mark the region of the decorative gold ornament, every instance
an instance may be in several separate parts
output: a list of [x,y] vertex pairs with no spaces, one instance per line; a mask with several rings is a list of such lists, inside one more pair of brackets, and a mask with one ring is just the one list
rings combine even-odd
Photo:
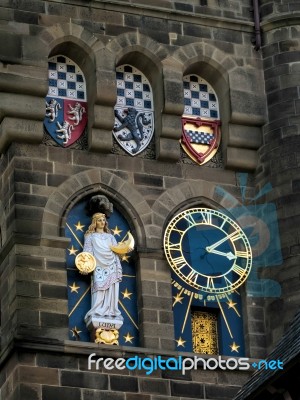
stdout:
[[95,333],[95,338],[96,336],[95,343],[96,343],[112,345],[118,345],[119,343],[118,339],[119,337],[119,331],[116,329],[111,330],[107,330],[102,328],[98,328]]
[[113,246],[110,246],[111,250],[117,254],[122,255],[126,254],[130,252],[134,249],[135,242],[133,237],[131,233],[128,230],[127,234],[128,238],[126,241],[119,242],[117,245]]
[[231,346],[230,344],[230,347],[232,352],[236,352],[239,353],[239,349],[240,347],[241,346],[237,345],[234,341]]
[[81,252],[76,256],[75,260],[75,264],[81,274],[86,275],[94,271],[96,267],[96,260],[94,256],[90,253],[86,252]]
[[82,225],[79,220],[78,223],[75,225],[76,231],[79,230],[83,232],[83,227],[84,229],[85,225]]
[[129,292],[127,288],[126,288],[124,292],[121,292],[122,296],[123,294],[123,299],[127,299],[131,300],[131,295],[134,293]]
[[193,350],[195,353],[208,354],[218,354],[218,345],[217,322],[217,317],[213,313],[198,311],[192,312],[192,328],[193,346]]
[[80,333],[83,331],[78,330],[78,329],[76,326],[73,328],[69,330],[72,332],[72,337],[75,337],[76,340],[80,340]]
[[186,340],[185,340],[181,337],[180,336],[178,340],[174,340],[177,342],[177,347],[181,347],[179,346],[185,347]]
[[74,248],[73,244],[71,248],[72,249],[68,249],[70,257],[72,255],[76,255],[76,254],[78,251],[78,249]]
[[78,293],[78,289],[80,289],[80,286],[76,286],[76,285],[75,281],[72,285],[69,285],[70,290],[71,288],[71,293],[76,292],[74,293]]
[[123,336],[125,340],[125,343],[132,343],[132,341],[134,338],[134,336],[131,336],[129,332],[125,335],[127,336]]
[[119,229],[117,225],[114,229],[111,229],[112,233],[113,231],[114,236],[120,236],[120,233],[123,231]]

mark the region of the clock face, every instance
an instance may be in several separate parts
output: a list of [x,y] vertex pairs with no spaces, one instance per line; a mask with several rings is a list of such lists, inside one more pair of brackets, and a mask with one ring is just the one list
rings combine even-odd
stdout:
[[171,267],[177,276],[194,290],[217,294],[232,292],[245,282],[250,272],[252,263],[252,254],[250,245],[247,237],[239,225],[224,213],[212,209],[202,208],[192,208],[184,211],[175,216],[167,226],[164,237],[164,248],[167,259]]

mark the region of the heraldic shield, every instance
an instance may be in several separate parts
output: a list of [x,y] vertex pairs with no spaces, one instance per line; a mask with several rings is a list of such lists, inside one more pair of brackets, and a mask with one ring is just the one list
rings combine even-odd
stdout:
[[86,87],[84,75],[78,66],[71,60],[63,56],[56,56],[49,60],[48,74],[49,80],[49,87],[48,94],[46,98],[46,109],[44,122],[44,126],[48,134],[62,147],[68,147],[78,140],[84,132],[87,122],[87,114]]
[[205,163],[211,159],[216,153],[218,149],[220,141],[220,121],[212,121],[204,120],[200,118],[188,118],[182,117],[182,130],[183,134],[181,140],[181,144],[186,153],[196,162],[201,165]]
[[207,163],[217,153],[221,138],[221,131],[220,127],[221,123],[219,119],[219,106],[217,96],[213,88],[202,78],[196,75],[188,75],[183,78],[184,96],[184,113],[182,116],[182,131],[181,146],[191,159],[200,165]]
[[153,137],[154,129],[154,122],[153,99],[151,85],[145,76],[137,69],[129,65],[122,65],[116,69],[117,89],[117,102],[114,109],[115,117],[115,122],[113,132],[114,137],[120,146],[128,153],[133,156],[142,152],[148,145]]

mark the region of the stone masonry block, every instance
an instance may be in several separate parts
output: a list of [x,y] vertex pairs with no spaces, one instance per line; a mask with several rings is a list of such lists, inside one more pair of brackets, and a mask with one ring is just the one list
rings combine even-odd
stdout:
[[44,103],[44,99],[40,97],[36,97],[23,94],[1,93],[0,102],[0,120],[4,116],[36,120],[43,121],[44,117],[44,109],[45,105]]
[[20,383],[19,386],[19,395],[22,400],[40,400],[41,398],[41,385],[36,384],[32,384]]
[[266,113],[265,100],[264,96],[237,90],[230,90],[230,98],[232,113],[232,122],[239,124],[260,125],[264,124],[266,120]]
[[182,382],[172,381],[171,382],[171,395],[174,396],[179,396],[195,398],[199,399],[204,398],[204,394],[203,385],[199,383]]
[[159,337],[161,339],[169,339],[174,337],[174,328],[173,324],[162,324],[156,325],[158,324],[148,322],[144,322],[143,325],[143,331],[145,336]]
[[35,297],[39,297],[39,285],[37,282],[23,281],[17,281],[16,285],[16,289],[17,295],[24,296]]
[[54,368],[49,368],[30,366],[22,366],[19,370],[19,376],[20,382],[29,383],[36,383],[45,384],[58,385],[59,383],[58,369]]
[[47,299],[31,298],[21,297],[19,296],[17,300],[17,307],[20,309],[27,310],[27,309],[44,311],[52,313],[60,313],[62,312],[67,313],[67,301],[65,300],[53,300]]
[[48,312],[40,312],[40,322],[42,327],[46,328],[50,327],[55,328],[67,327],[69,322],[67,314],[63,314]]
[[108,377],[106,374],[102,374],[90,372],[65,371],[64,371],[61,371],[61,386],[70,386],[84,388],[96,389],[101,390],[108,390]]
[[144,295],[157,295],[156,282],[152,281],[147,281],[143,279],[141,282],[141,288]]
[[139,315],[139,319],[140,323],[147,322],[158,323],[158,313],[156,310],[142,309],[141,308]]
[[166,80],[164,80],[164,90],[165,96],[164,113],[169,114],[171,114],[182,115],[183,111],[183,86],[182,81]]
[[172,309],[172,299],[170,298],[162,298],[155,296],[144,295],[143,298],[143,307],[146,309],[162,310],[166,311]]
[[[110,129],[103,129],[93,128],[90,130],[89,139],[89,149],[90,151],[101,152],[106,153],[111,151],[112,145],[113,144],[112,137],[112,132],[111,130],[113,126],[113,120],[112,118]],[[106,117],[106,121],[108,121],[107,119]]]
[[238,387],[231,386],[209,385],[205,385],[205,390],[207,398],[220,399],[233,398],[240,388]]
[[41,367],[56,368],[72,370],[77,370],[78,368],[78,358],[75,356],[63,355],[60,353],[47,353],[39,352],[36,356],[36,364]]
[[49,270],[35,269],[31,268],[31,269],[21,267],[17,267],[17,279],[26,281],[27,280],[31,281],[46,282],[53,283],[57,282],[59,284],[63,283],[66,284],[66,272],[64,271],[55,271]]
[[174,319],[173,312],[171,311],[159,311],[159,323],[166,324],[172,324],[174,323]]
[[52,298],[63,299],[67,299],[67,289],[65,286],[49,285],[41,284],[40,291],[41,289],[41,297],[46,298]]
[[[116,102],[116,77],[115,72],[113,67],[112,70],[106,71],[100,70],[102,71],[97,71],[96,75],[97,83],[96,88],[97,92],[96,97],[96,102],[104,106],[108,106],[111,110],[114,106]],[[111,119],[109,120],[110,124],[108,128],[112,126],[113,119],[110,112]]]
[[114,125],[114,111],[112,106],[111,105],[107,106],[103,105],[95,105],[94,108],[94,120],[93,127],[94,129],[98,128],[106,130],[112,130]]
[[[162,115],[162,137],[166,138],[171,139],[179,140],[182,134],[181,118],[177,115],[165,114],[164,112]],[[182,115],[183,111],[183,109],[181,113]]]
[[261,128],[257,127],[232,124],[229,124],[229,132],[228,145],[233,147],[244,148],[257,149],[261,146],[262,140],[262,133]]
[[[175,176],[178,178],[182,177],[182,168],[179,164],[174,164],[174,162],[155,162],[154,164],[153,160],[149,160],[145,159],[144,162],[144,171],[148,173],[149,174],[153,174],[160,175],[162,170],[163,172],[164,170],[164,176]],[[169,142],[166,142],[166,146],[167,144]]]
[[162,176],[143,174],[139,173],[135,173],[134,176],[134,183],[137,185],[144,185],[149,186],[162,187],[163,185],[163,178]]
[[[125,394],[120,392],[104,391],[97,391],[85,389],[82,390],[83,395],[82,400],[99,400],[97,399],[106,400],[125,400]],[[128,400],[128,397],[126,397],[126,400]]]
[[40,323],[40,318],[39,311],[35,310],[36,311],[30,310],[26,310],[26,314],[23,310],[18,310],[17,313],[17,321],[18,325],[25,325],[38,326]]
[[[5,117],[2,122],[0,126],[0,153],[3,153],[7,148],[13,141],[22,142],[41,143],[43,136],[42,122],[24,119]],[[3,113],[11,111],[3,109]],[[1,106],[0,104],[0,120],[1,118]]]
[[46,95],[48,87],[47,74],[46,68],[42,67],[35,66],[35,67],[24,65],[14,65],[8,67],[7,70],[9,72],[0,73],[0,87],[3,92],[13,93],[17,93],[29,95],[34,95],[42,97]]
[[141,378],[140,380],[139,378],[139,383],[140,391],[153,394],[157,394],[168,395],[170,394],[170,390],[169,383],[167,380],[153,379]]
[[42,388],[42,399],[45,400],[56,400],[61,398],[65,400],[80,400],[82,399],[81,395],[81,391],[80,388],[66,387],[51,386],[43,385]]
[[15,62],[22,58],[22,53],[21,36],[7,32],[3,31],[1,31],[0,38],[0,47],[1,61],[11,62]]
[[256,169],[258,162],[258,156],[256,151],[255,150],[235,148],[236,147],[229,147],[227,148],[226,157],[226,166],[229,168],[236,168],[240,170],[245,170],[252,171]]
[[127,393],[126,396],[126,400],[150,400],[152,399],[152,395],[150,398],[150,395],[142,394],[138,393],[138,394],[131,393]]
[[134,377],[123,376],[111,375],[110,378],[110,386],[112,390],[126,392],[138,392],[138,379]]

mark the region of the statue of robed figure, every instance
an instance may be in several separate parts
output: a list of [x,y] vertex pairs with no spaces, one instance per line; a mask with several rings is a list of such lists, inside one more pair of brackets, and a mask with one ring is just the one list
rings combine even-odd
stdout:
[[[122,268],[120,260],[120,256],[132,251],[134,246],[134,240],[130,232],[127,233],[128,240],[118,243],[113,235],[109,231],[106,212],[97,212],[92,215],[92,222],[85,234],[83,252],[76,256],[75,263],[80,272],[84,274],[93,272],[91,279],[91,308],[86,314],[84,319],[88,329],[95,334],[95,343],[118,344],[118,331],[124,322],[119,307],[119,283],[122,279]],[[104,198],[106,196],[96,196]]]

